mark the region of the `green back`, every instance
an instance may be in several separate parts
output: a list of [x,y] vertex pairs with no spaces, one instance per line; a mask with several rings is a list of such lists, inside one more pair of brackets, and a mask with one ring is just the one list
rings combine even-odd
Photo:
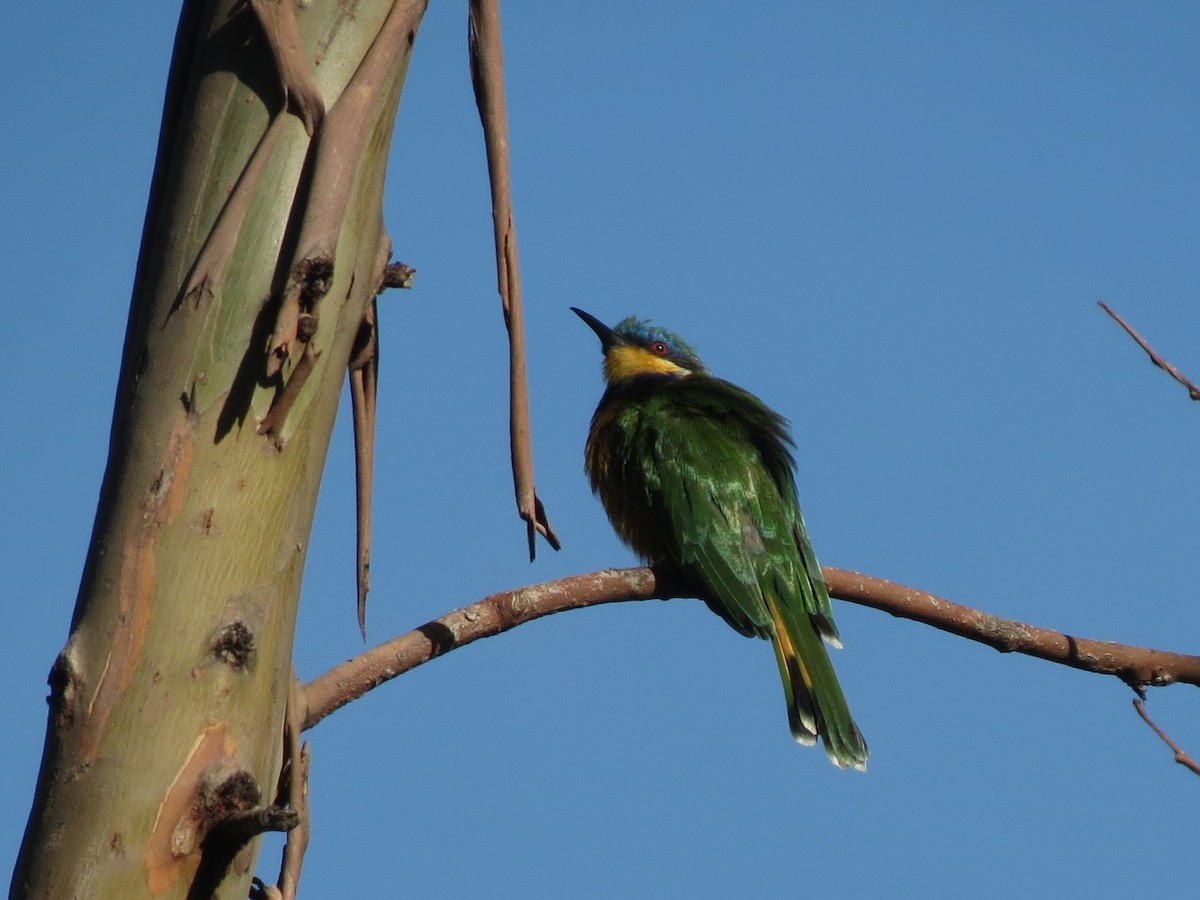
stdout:
[[656,381],[611,388],[598,408],[588,449],[588,472],[619,533],[640,553],[653,561],[663,555],[673,561],[702,593],[710,607],[741,633],[770,637],[771,621],[763,591],[772,591],[792,613],[808,613],[820,635],[837,643],[827,590],[798,505],[787,422],[750,393],[724,380],[698,374],[671,382]]

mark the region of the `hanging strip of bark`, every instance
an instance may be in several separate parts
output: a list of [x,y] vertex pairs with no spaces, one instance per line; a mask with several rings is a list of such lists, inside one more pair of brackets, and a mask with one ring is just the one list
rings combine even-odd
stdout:
[[536,534],[540,533],[555,550],[560,548],[559,541],[536,494],[531,445],[522,304],[516,234],[512,211],[508,148],[508,136],[498,2],[494,0],[471,0],[469,10],[469,49],[473,87],[484,133],[491,191],[498,284],[510,347],[510,448],[518,513],[527,523],[530,560],[536,555]]
[[263,174],[278,142],[285,116],[281,113],[274,116],[245,166],[211,230],[191,269],[176,306],[181,306],[186,302],[194,309],[199,309],[218,293],[222,285],[241,232],[242,225],[253,201]]
[[371,302],[361,323],[354,354],[349,365],[349,374],[356,468],[357,553],[356,564],[357,599],[357,619],[364,642],[366,638],[366,606],[370,583],[371,524],[378,367],[378,318],[376,301]]
[[289,0],[251,0],[250,4],[264,32],[276,64],[285,103],[303,122],[307,134],[312,138],[325,113],[324,100],[314,80],[306,59],[303,42],[300,36],[293,3]]
[[[396,0],[380,31],[353,77],[326,115],[317,132],[312,177],[295,252],[272,335],[266,367],[268,377],[281,372],[289,359],[293,364],[302,359],[303,351],[298,345],[306,343],[302,320],[307,316],[316,318],[318,305],[333,283],[335,254],[355,176],[372,119],[374,104],[390,73],[391,61],[399,55],[404,44],[412,39],[413,3]],[[270,426],[279,431],[284,416],[278,414]]]

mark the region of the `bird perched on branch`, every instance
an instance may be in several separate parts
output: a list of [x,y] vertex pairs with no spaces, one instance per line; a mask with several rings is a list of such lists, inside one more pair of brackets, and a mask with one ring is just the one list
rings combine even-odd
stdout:
[[772,640],[783,683],[792,734],[798,742],[811,745],[820,737],[831,760],[838,766],[865,769],[868,747],[853,720],[824,643],[840,647],[827,589],[801,515],[793,474],[792,442],[786,421],[749,392],[710,374],[688,344],[671,332],[630,316],[612,329],[585,311],[571,308],[600,337],[606,390],[594,415],[585,451],[587,475],[619,537],[648,562],[671,561],[712,609],[739,633]]

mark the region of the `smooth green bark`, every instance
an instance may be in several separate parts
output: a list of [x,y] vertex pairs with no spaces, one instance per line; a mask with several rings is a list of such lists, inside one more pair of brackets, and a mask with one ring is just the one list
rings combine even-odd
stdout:
[[[282,730],[300,585],[316,497],[346,365],[365,309],[377,291],[390,248],[382,223],[381,199],[392,126],[423,2],[314,4],[293,10],[275,2],[187,1],[182,11],[123,357],[107,470],[68,644],[54,665],[47,741],[37,791],[11,890],[13,897],[246,896],[258,841],[240,847],[206,834],[231,811],[274,801],[282,758]],[[299,283],[305,341],[292,341],[287,358],[269,353],[288,291]],[[258,426],[296,371],[313,363],[284,419],[265,435]],[[305,280],[317,259],[333,265],[318,290]],[[361,141],[343,134],[358,127]]]

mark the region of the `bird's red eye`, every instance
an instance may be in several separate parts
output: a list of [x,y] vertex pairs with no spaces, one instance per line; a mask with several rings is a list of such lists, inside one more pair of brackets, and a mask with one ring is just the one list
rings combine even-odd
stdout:
[[666,343],[662,341],[656,341],[651,344],[651,348],[654,353],[661,356],[668,355],[669,349]]

